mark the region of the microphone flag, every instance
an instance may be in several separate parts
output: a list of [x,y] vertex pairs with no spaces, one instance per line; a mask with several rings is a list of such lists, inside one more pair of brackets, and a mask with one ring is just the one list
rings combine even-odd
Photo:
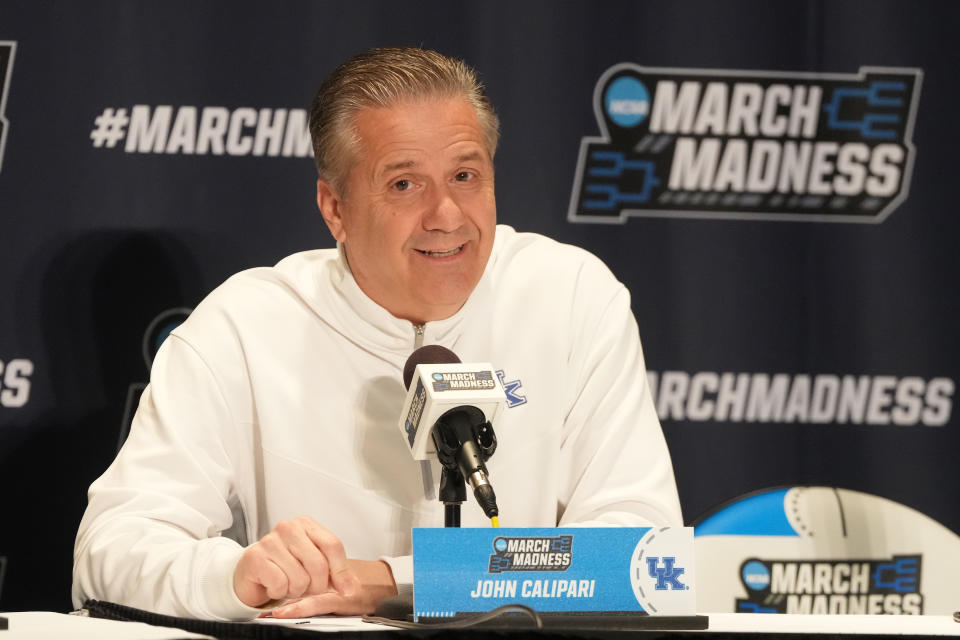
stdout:
[[[413,369],[408,381],[405,370],[405,381],[408,389],[398,426],[415,460],[425,460],[437,452],[431,437],[431,429],[447,411],[460,407],[474,407],[483,413],[484,421],[494,423],[506,404],[506,395],[499,378],[489,363],[463,363],[449,350],[432,345],[414,351],[410,357],[407,369]],[[437,352],[419,353],[425,349],[432,349]],[[424,355],[433,362],[423,362]],[[419,359],[421,364],[409,367]]]

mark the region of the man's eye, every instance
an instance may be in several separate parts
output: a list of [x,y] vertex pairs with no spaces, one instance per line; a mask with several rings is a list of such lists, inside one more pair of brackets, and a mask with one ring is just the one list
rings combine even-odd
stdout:
[[411,181],[406,179],[396,181],[393,185],[393,189],[400,191],[405,191],[409,189],[412,185]]
[[466,181],[470,180],[473,176],[472,172],[463,171],[456,174],[455,179],[458,181]]

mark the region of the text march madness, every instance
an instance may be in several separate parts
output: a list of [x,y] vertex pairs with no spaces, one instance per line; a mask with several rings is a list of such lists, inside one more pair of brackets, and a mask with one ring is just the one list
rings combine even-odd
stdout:
[[857,74],[824,74],[651,68],[623,62],[605,71],[594,91],[594,107],[602,136],[582,138],[568,217],[571,222],[623,222],[631,216],[758,219],[879,223],[907,197],[915,152],[911,141],[922,76],[920,69],[863,67]]

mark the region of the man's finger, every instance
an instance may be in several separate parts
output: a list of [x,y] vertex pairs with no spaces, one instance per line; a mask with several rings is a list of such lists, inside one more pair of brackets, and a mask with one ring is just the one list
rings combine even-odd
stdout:
[[282,599],[287,597],[290,586],[288,576],[280,567],[270,560],[265,560],[258,569],[256,578],[265,590],[268,597],[273,600]]
[[341,542],[333,533],[316,523],[311,523],[306,530],[311,539],[324,555],[329,566],[330,582],[335,589],[345,596],[355,595],[359,588],[359,581],[348,565],[345,550]]
[[286,578],[286,592],[278,596],[271,593],[271,598],[300,597],[308,588],[311,581],[306,568],[284,543],[280,538],[268,535],[258,543],[261,547],[261,551],[265,556],[265,560],[276,565]]
[[330,587],[330,571],[329,562],[324,552],[309,534],[310,527],[324,528],[307,516],[302,516],[294,520],[279,523],[275,529],[291,554],[303,567],[308,577],[308,581],[300,595],[316,595],[328,591]]
[[252,557],[245,555],[235,570],[233,582],[235,592],[240,600],[249,606],[258,606],[273,598],[269,593],[280,582],[286,583],[286,577],[280,569],[266,558]]
[[302,618],[333,613],[348,614],[357,614],[353,610],[356,606],[351,606],[350,600],[339,593],[330,591],[323,594],[303,598],[295,602],[287,604],[271,611],[274,618]]
[[299,562],[307,573],[309,581],[301,595],[316,595],[329,591],[330,573],[329,563],[326,557],[305,532],[301,539],[288,548],[291,553]]
[[361,588],[360,580],[349,566],[345,565],[338,572],[334,572],[331,568],[330,577],[330,581],[333,587],[340,593],[345,596],[352,596],[358,594]]

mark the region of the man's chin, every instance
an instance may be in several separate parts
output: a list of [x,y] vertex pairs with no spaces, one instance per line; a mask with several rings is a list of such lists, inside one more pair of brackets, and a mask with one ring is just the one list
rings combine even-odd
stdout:
[[447,280],[441,285],[431,287],[428,283],[422,283],[418,290],[416,297],[422,310],[422,317],[427,321],[433,321],[445,319],[455,314],[465,303],[473,289],[472,285],[454,286]]

